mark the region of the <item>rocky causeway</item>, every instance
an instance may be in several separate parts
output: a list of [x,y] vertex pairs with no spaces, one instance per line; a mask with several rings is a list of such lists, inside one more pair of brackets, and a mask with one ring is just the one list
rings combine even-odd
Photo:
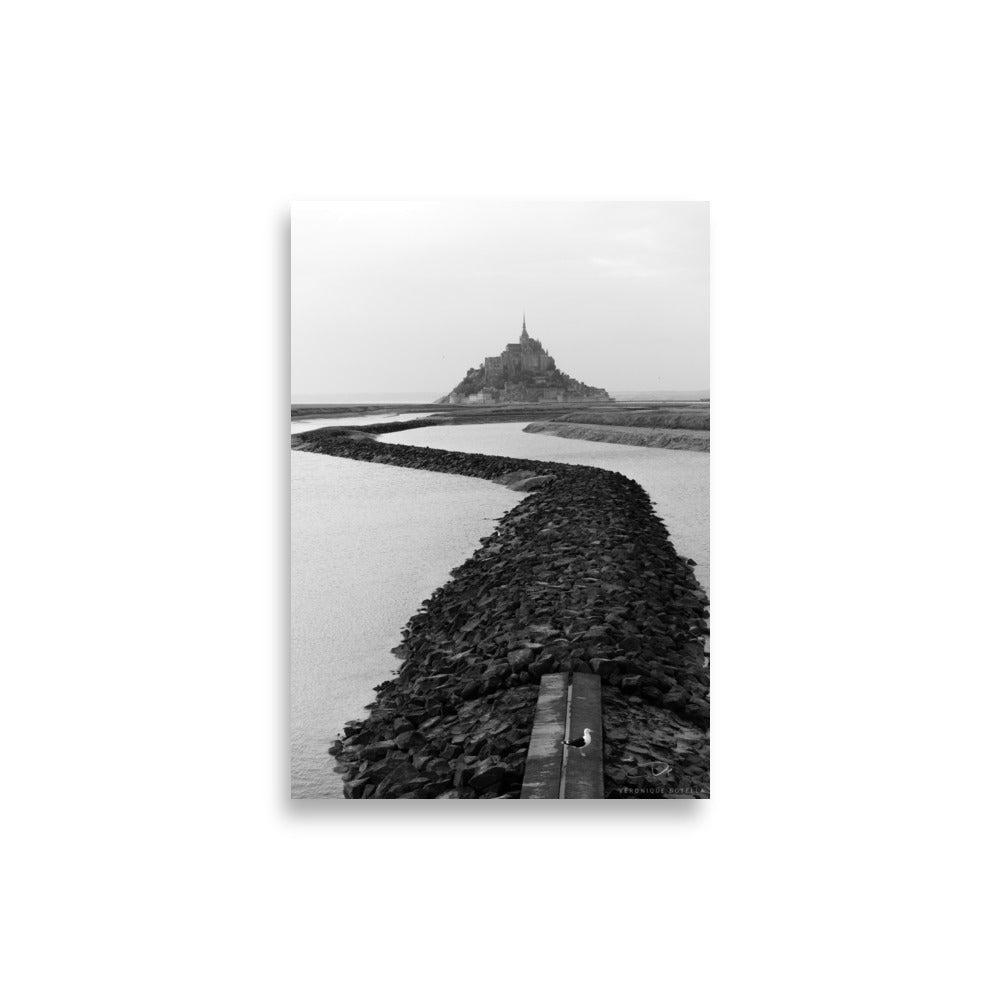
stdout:
[[[348,724],[330,748],[349,798],[516,798],[520,793],[540,678],[549,672],[592,673],[602,677],[605,796],[610,797],[707,798],[709,794],[709,731],[708,601],[687,560],[678,554],[643,488],[622,474],[591,467],[448,451],[381,442],[374,435],[406,426],[398,424],[320,428],[291,436],[293,448],[345,458],[487,479],[526,493],[525,498],[503,517],[470,559],[452,571],[451,580],[432,594],[402,630],[402,642],[392,651],[402,660],[396,675],[378,686],[367,717]],[[437,421],[415,420],[417,427]]]

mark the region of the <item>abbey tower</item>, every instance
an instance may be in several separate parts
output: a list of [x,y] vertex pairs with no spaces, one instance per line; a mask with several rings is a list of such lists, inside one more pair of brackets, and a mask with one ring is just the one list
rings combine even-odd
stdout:
[[454,391],[439,402],[478,404],[510,402],[561,401],[581,399],[609,399],[606,390],[594,388],[569,377],[559,371],[553,358],[539,341],[527,334],[526,317],[522,314],[522,328],[519,340],[508,344],[499,355],[486,357],[478,369],[472,367]]

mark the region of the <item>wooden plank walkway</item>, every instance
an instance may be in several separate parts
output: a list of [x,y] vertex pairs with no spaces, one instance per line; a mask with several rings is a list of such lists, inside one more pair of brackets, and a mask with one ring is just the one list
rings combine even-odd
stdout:
[[567,707],[568,686],[567,673],[546,674],[541,677],[534,721],[520,798],[559,798],[562,767],[561,741],[565,730],[565,719]]
[[604,798],[603,775],[603,756],[601,678],[597,675],[574,673],[571,685],[571,694],[567,725],[570,735],[567,739],[581,736],[585,728],[591,728],[592,742],[584,751],[564,746],[565,756],[563,799]]
[[[526,762],[521,798],[603,798],[603,751],[601,695],[601,678],[595,675],[575,673],[571,684],[566,673],[545,675],[541,678],[534,722]],[[585,751],[563,746],[562,740],[575,738],[582,735],[584,728],[591,728],[593,741]]]

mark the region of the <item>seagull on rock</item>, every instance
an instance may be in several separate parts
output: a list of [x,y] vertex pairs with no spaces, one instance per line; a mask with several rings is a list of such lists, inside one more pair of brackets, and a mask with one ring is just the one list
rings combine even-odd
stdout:
[[576,738],[568,741],[564,739],[560,742],[566,746],[576,748],[580,750],[582,755],[584,751],[592,743],[592,730],[589,728],[585,728],[582,736]]

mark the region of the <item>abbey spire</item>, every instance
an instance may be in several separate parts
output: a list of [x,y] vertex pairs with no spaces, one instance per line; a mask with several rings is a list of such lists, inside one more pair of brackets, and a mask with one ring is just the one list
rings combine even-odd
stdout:
[[458,386],[438,403],[491,404],[550,401],[555,402],[589,399],[609,399],[606,390],[592,387],[566,375],[558,369],[553,358],[539,341],[529,336],[526,324],[526,312],[522,310],[522,329],[519,342],[509,343],[498,355],[486,357],[478,368],[470,368]]

